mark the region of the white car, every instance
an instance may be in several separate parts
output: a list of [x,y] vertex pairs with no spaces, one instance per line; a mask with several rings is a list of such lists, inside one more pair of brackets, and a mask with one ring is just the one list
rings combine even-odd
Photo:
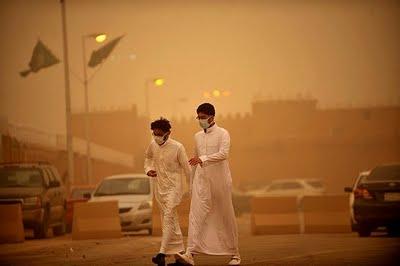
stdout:
[[248,189],[245,193],[247,196],[252,197],[263,196],[261,195],[265,194],[268,187],[269,186],[262,186],[262,188],[252,189]]
[[263,193],[257,194],[260,196],[298,196],[321,195],[325,193],[325,189],[323,184],[321,180],[317,179],[281,179],[277,180],[273,180],[269,186],[265,189]]
[[147,176],[143,174],[125,174],[121,175],[115,175],[104,178],[102,182],[98,184],[91,196],[90,202],[114,201],[118,201],[119,213],[121,225],[123,231],[137,231],[147,229],[151,235],[152,233],[152,198],[153,194],[152,190],[151,179]]

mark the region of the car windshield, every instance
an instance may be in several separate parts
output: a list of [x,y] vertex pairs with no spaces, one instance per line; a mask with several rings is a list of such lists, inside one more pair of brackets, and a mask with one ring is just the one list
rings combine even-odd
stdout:
[[366,179],[368,176],[367,174],[362,174],[364,175],[360,175],[358,179],[356,181],[356,185],[359,185],[365,183]]
[[320,181],[306,181],[306,183],[314,188],[319,189],[319,188],[323,188],[323,183]]
[[384,166],[378,167],[372,170],[370,174],[366,179],[368,181],[378,181],[391,180],[400,181],[400,165],[387,165],[389,166]]
[[122,195],[132,195],[130,194],[146,195],[150,194],[150,182],[148,178],[121,178],[119,179],[108,179],[103,181],[95,192],[94,196],[101,196]]
[[267,191],[277,190],[281,189],[281,184],[271,184],[268,188],[267,186]]
[[92,193],[93,189],[89,189],[89,188],[87,189],[73,189],[71,193],[71,198],[74,199],[83,199],[85,198],[84,195],[90,193],[88,194]]
[[4,188],[5,187],[43,187],[43,179],[41,173],[38,169],[30,168],[0,168],[0,187]]
[[284,183],[279,183],[271,184],[268,189],[269,191],[276,190],[283,190],[298,189],[302,189],[303,187],[300,183],[294,182],[288,182]]

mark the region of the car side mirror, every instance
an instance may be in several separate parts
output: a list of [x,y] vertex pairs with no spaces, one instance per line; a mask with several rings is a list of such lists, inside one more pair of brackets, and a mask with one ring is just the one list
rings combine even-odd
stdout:
[[91,199],[91,193],[84,193],[83,196],[83,198],[88,200]]
[[349,187],[345,187],[344,190],[344,192],[350,193],[353,192],[353,188]]

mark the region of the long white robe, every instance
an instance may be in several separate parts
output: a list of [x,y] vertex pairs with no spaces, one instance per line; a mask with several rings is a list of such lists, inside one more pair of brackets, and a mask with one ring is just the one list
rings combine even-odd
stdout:
[[168,139],[164,144],[160,146],[153,140],[150,144],[145,155],[145,172],[152,170],[157,171],[157,177],[153,178],[154,190],[154,196],[160,208],[162,231],[163,235],[160,249],[160,253],[167,254],[173,254],[184,251],[183,239],[180,227],[176,208],[181,201],[184,189],[184,174],[188,179],[192,173],[189,165],[187,156],[183,145],[172,139]]
[[232,201],[232,180],[228,160],[230,145],[230,137],[228,131],[215,125],[205,131],[196,133],[195,138],[196,147],[195,152],[203,162],[201,166],[197,166],[193,179],[192,190],[192,197],[189,218],[188,245],[187,251],[195,255],[199,253],[213,255],[239,255],[237,226]]

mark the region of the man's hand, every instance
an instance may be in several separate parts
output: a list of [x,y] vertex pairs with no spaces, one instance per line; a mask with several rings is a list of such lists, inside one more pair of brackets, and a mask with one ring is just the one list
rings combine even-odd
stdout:
[[196,166],[198,164],[202,165],[201,164],[203,163],[201,159],[199,157],[195,157],[189,160],[189,164],[192,166]]
[[157,177],[157,175],[156,171],[152,170],[151,170],[147,172],[147,175],[151,177]]

